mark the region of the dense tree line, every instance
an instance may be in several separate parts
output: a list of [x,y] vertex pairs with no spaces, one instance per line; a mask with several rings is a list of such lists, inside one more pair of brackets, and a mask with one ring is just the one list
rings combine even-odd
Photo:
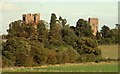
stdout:
[[[97,36],[95,37],[92,33],[91,27],[89,23],[85,20],[83,19],[79,19],[76,24],[76,27],[70,26],[67,24],[67,20],[63,18],[60,16],[58,20],[57,17],[53,12],[51,15],[50,26],[50,30],[45,28],[45,21],[42,20],[38,23],[37,28],[37,29],[34,28],[33,23],[29,23],[27,24],[23,21],[21,20],[15,21],[9,24],[9,28],[7,37],[7,41],[2,43],[3,45],[2,51],[3,67],[10,66],[37,66],[47,64],[59,64],[81,62],[99,62],[101,58],[101,51],[98,47],[98,41],[104,37],[100,37],[101,35],[105,37],[110,37],[112,38],[110,34],[106,33],[109,35],[104,34],[104,26],[101,31],[102,32],[98,32]],[[109,28],[108,27],[105,31],[105,32],[109,32]],[[113,29],[110,33],[114,32],[114,30]]]
[[116,24],[116,27],[112,29],[111,30],[108,26],[104,25],[100,31],[101,32],[97,32],[96,38],[99,44],[118,44],[120,39],[119,40],[120,35],[119,37],[120,25],[118,24]]

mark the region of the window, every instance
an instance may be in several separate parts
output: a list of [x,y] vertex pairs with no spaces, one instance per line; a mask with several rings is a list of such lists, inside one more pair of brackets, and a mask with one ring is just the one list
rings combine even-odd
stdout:
[[26,21],[25,17],[23,17],[23,21]]
[[36,22],[36,16],[34,16],[34,22]]

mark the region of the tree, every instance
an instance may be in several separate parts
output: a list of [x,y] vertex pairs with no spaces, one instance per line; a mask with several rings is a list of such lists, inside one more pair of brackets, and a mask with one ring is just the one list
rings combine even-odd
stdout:
[[101,50],[98,48],[97,41],[90,38],[84,37],[80,37],[77,42],[77,44],[76,48],[75,48],[80,55],[79,60],[81,62],[89,62],[98,61],[98,57],[100,60],[101,56]]
[[53,12],[51,15],[50,26],[50,30],[49,39],[49,43],[54,45],[57,46],[62,45],[62,39],[61,32],[61,28],[59,23],[57,23],[57,18],[55,14]]
[[120,31],[120,24],[116,24],[115,32],[115,36],[114,34],[116,40],[117,41],[115,42],[120,44],[120,40],[119,42],[120,38],[120,33],[119,35]]
[[37,32],[36,32],[34,27],[33,24],[34,23],[30,23],[26,24],[24,21],[20,20],[18,20],[9,24],[9,30],[7,30],[8,32],[8,38],[13,37],[13,36],[20,37],[29,38],[29,37],[33,39],[37,39]]
[[62,49],[58,51],[57,54],[57,63],[60,63],[58,64],[63,63],[72,63],[77,62],[79,55],[75,49],[73,49],[73,47],[66,45],[68,46],[63,46],[58,48]]
[[32,40],[37,40],[38,38],[38,34],[35,28],[34,27],[34,23],[28,23],[24,29],[26,33],[27,31],[27,33],[29,37],[26,38],[30,38]]
[[90,38],[84,37],[82,37],[78,39],[77,44],[76,50],[77,50],[79,54],[93,54],[97,51],[94,50],[100,50],[97,48],[98,44],[97,41]]
[[12,36],[22,37],[21,36],[27,37],[27,33],[25,32],[24,28],[26,25],[26,23],[21,20],[19,20],[14,22],[13,22],[9,24],[9,30],[7,30],[8,34],[9,37],[7,38],[11,37]]
[[62,18],[60,15],[59,20],[59,22],[63,25],[61,26],[65,26],[67,22],[67,20]]
[[101,36],[100,40],[99,38],[98,40],[99,44],[108,44],[115,43],[115,39],[114,34],[115,36],[115,30],[110,29],[108,26],[104,25],[101,30],[100,32]]
[[69,29],[71,28],[67,25],[63,27],[61,32],[62,34],[63,42],[64,40],[65,44],[67,44],[73,47],[73,49],[76,45],[77,37],[73,30],[71,29]]
[[52,50],[49,50],[48,55],[47,63],[50,64],[56,64],[57,62],[57,57],[56,59],[57,54],[55,50],[54,49],[50,49]]
[[79,19],[76,24],[76,30],[75,31],[77,32],[75,32],[78,37],[93,37],[93,35],[92,30],[90,25],[87,21],[83,19]]
[[6,57],[3,59],[3,62],[4,64],[7,64],[5,63],[4,62],[7,62],[5,60],[7,59],[12,62],[10,63],[14,66],[32,66],[33,64],[32,58],[30,56],[30,48],[29,41],[27,39],[19,37],[14,37],[10,38],[7,40],[8,41],[3,44],[2,55],[2,56]]
[[47,48],[44,48],[44,46],[41,42],[37,41],[32,41],[30,42],[31,46],[31,49],[30,54],[31,52],[31,57],[32,57],[35,64],[35,66],[40,65],[46,64],[47,63],[48,53],[49,53]]
[[102,37],[100,32],[98,30],[96,34],[96,39],[98,40],[102,39],[100,38]]
[[119,31],[120,27],[120,24],[114,24],[116,25],[116,29],[118,29]]
[[[96,40],[91,38],[93,36],[92,32],[91,27],[88,22],[82,19],[79,19],[76,25],[76,27],[71,26],[67,25],[66,26],[67,20],[62,18],[60,16],[58,21],[57,18],[55,14],[53,12],[51,15],[50,26],[50,30],[46,29],[45,23],[46,22],[42,20],[38,22],[37,27],[38,28],[34,28],[35,23],[25,23],[24,21],[20,20],[15,21],[9,24],[9,28],[7,37],[7,41],[2,43],[3,46],[2,51],[2,58],[3,66],[35,66],[47,64],[66,63],[70,63],[77,62],[79,57],[82,60],[89,58],[89,61],[93,61],[95,58],[96,57],[101,55],[101,53],[100,49],[97,48],[97,44]],[[116,28],[114,31],[114,29],[109,32],[112,34],[116,37]],[[99,37],[99,32],[98,35]]]
[[96,37],[98,41],[99,44],[111,44],[116,43],[114,44],[118,43],[119,38],[118,40],[119,37],[118,35],[120,35],[118,33],[119,29],[118,31],[119,24],[117,25],[116,23],[116,27],[112,29],[111,30],[108,26],[104,25],[101,30],[101,31],[97,33]]
[[104,25],[102,28],[101,33],[103,38],[111,38],[113,36],[111,35],[110,28],[109,27]]
[[38,36],[38,40],[44,44],[48,44],[48,32],[46,28],[43,20],[41,20],[38,24],[37,28]]

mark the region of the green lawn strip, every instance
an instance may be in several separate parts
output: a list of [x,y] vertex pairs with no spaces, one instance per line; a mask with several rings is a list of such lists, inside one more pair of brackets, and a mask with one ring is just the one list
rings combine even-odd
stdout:
[[118,70],[118,65],[116,64],[97,64],[99,65],[95,64],[97,65],[67,65],[59,66],[47,67],[46,70],[49,71],[53,71],[66,72],[72,72],[70,71],[75,72],[117,72]]
[[118,72],[118,64],[116,63],[100,63],[96,64],[98,63],[93,64],[89,64],[85,63],[86,64],[74,64],[70,65],[72,64],[68,64],[57,66],[55,65],[43,67],[35,67],[31,68],[33,67],[29,68],[18,68],[7,70],[3,70],[3,72]]

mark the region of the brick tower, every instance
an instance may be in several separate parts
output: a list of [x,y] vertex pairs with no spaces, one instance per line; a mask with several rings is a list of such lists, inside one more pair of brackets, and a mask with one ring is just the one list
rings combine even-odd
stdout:
[[33,14],[29,13],[27,14],[23,14],[22,17],[23,21],[25,21],[27,23],[33,23],[34,24],[34,28],[37,28],[37,25],[40,20],[40,13],[37,13]]
[[93,31],[93,34],[95,37],[98,30],[98,18],[89,18],[88,21],[90,24]]

